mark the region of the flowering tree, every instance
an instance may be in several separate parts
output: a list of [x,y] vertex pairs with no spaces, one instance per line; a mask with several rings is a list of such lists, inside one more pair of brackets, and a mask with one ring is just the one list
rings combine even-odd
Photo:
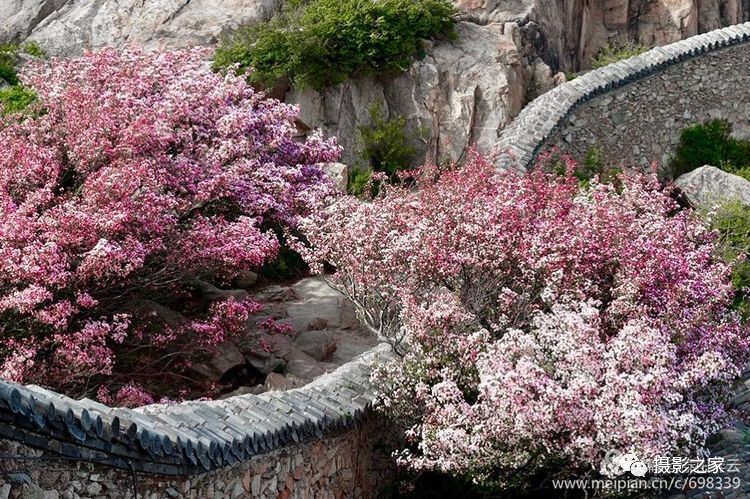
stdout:
[[659,455],[694,455],[702,451],[707,436],[722,426],[729,387],[746,362],[749,345],[745,329],[729,306],[733,297],[728,265],[714,258],[714,235],[690,213],[679,209],[652,176],[625,175],[617,187],[595,181],[580,189],[571,167],[560,176],[537,171],[522,176],[510,171],[496,173],[489,162],[475,154],[462,169],[443,171],[432,167],[421,172],[418,191],[392,186],[370,204],[343,198],[302,224],[312,246],[305,255],[320,270],[323,262],[336,266],[330,282],[353,298],[365,323],[396,345],[399,359],[380,366],[374,376],[381,386],[383,407],[407,425],[408,446],[398,458],[415,469],[442,471],[506,485],[514,479],[563,467],[581,472],[598,471],[607,450],[634,453],[643,460]]
[[191,282],[197,277],[221,285],[244,270],[256,268],[275,257],[279,244],[271,228],[293,226],[333,189],[316,163],[335,160],[340,152],[335,142],[316,135],[305,141],[294,139],[296,109],[256,93],[241,77],[216,75],[207,67],[207,52],[199,49],[180,52],[156,53],[101,51],[80,58],[30,66],[20,77],[39,97],[29,117],[12,116],[0,124],[0,332],[2,339],[0,376],[18,381],[43,383],[81,395],[97,388],[102,399],[110,400],[110,388],[121,387],[120,398],[135,403],[149,401],[141,386],[151,382],[156,390],[173,384],[192,358],[244,329],[247,318],[261,307],[252,299],[207,302],[197,295]]

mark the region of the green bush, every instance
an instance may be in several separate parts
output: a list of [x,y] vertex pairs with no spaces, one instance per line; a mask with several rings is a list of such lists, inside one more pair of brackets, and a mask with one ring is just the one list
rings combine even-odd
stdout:
[[372,170],[364,168],[357,168],[351,170],[349,175],[348,190],[350,194],[362,197],[370,197],[375,194],[372,176]]
[[632,41],[613,41],[600,49],[596,56],[592,61],[592,68],[599,68],[640,54],[650,49],[648,45],[643,44]]
[[[376,195],[378,190],[377,181],[373,182],[372,172],[384,173],[391,182],[399,182],[397,172],[411,167],[416,151],[410,144],[414,137],[406,132],[406,119],[402,117],[393,117],[386,119],[378,105],[374,105],[370,110],[371,123],[367,126],[359,127],[362,148],[359,154],[360,158],[369,168],[353,169],[349,178],[350,192],[356,195]],[[367,193],[369,185],[371,192]]]
[[737,201],[724,203],[717,212],[711,218],[712,228],[720,234],[721,257],[729,262],[736,262],[732,275],[732,281],[736,291],[734,302],[735,307],[739,310],[746,319],[750,316],[750,301],[747,294],[750,287],[750,261],[746,260],[750,257],[750,208]]
[[725,120],[714,120],[707,123],[694,125],[682,131],[679,144],[672,160],[671,168],[674,178],[704,165],[712,165],[729,172],[745,176],[750,172],[744,169],[750,168],[750,142],[735,139],[730,136],[733,127]]
[[359,127],[359,131],[363,145],[361,153],[362,158],[368,161],[373,171],[386,173],[393,181],[397,171],[409,167],[416,151],[410,144],[411,137],[405,132],[406,119],[402,117],[384,118],[380,107],[376,105],[370,109],[371,125]]
[[456,11],[447,0],[312,0],[304,2],[298,0],[287,4],[282,13],[270,21],[241,28],[221,44],[216,53],[214,65],[218,70],[236,65],[241,73],[247,72],[250,81],[267,86],[287,75],[296,86],[319,89],[342,82],[354,74],[380,74],[401,72],[408,68],[413,57],[419,53],[422,39],[454,36],[453,17]]
[[35,41],[31,41],[25,43],[19,47],[19,52],[27,54],[35,57],[42,58],[47,56],[46,51]]
[[11,87],[0,88],[0,114],[7,115],[18,113],[23,111],[36,100],[36,94],[31,90],[20,85],[10,86]]
[[18,48],[16,45],[4,44],[0,46],[0,79],[5,81],[8,85],[16,85],[18,81],[16,70]]
[[46,56],[45,51],[35,42],[28,42],[20,46],[16,44],[0,44],[0,78],[10,85],[14,85],[18,84],[18,79],[16,71],[16,67],[19,53],[23,53],[37,57],[42,57]]
[[38,57],[43,57],[46,55],[43,49],[35,42],[29,42],[20,46],[16,44],[0,44],[0,80],[4,80],[9,86],[0,88],[0,115],[7,115],[14,114],[24,110],[37,99],[34,92],[20,84],[16,70],[19,53],[23,53]]

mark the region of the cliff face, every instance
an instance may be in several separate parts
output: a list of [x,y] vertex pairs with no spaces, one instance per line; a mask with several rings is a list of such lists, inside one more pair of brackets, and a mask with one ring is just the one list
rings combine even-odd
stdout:
[[[0,5],[0,41],[22,41],[28,37],[39,41],[52,55],[75,55],[85,49],[113,45],[139,44],[151,48],[174,48],[192,45],[209,45],[215,43],[222,34],[243,23],[267,19],[277,12],[284,0],[1,0]],[[522,32],[531,31],[536,49],[544,49],[543,57],[556,69],[570,71],[582,68],[609,39],[620,37],[629,37],[648,44],[668,43],[698,33],[750,19],[750,0],[452,0],[463,13],[464,20],[478,24],[517,22],[522,28]]]
[[[369,108],[375,104],[388,116],[406,116],[407,130],[418,153],[415,162],[462,159],[471,143],[483,151],[491,150],[499,134],[529,100],[565,79],[558,71],[577,71],[586,67],[601,48],[613,39],[630,38],[650,45],[668,43],[701,32],[750,19],[750,0],[452,0],[461,12],[457,41],[435,44],[422,60],[415,61],[406,73],[390,78],[357,78],[322,92],[277,89],[277,95],[301,106],[301,121],[310,128],[321,128],[325,133],[338,136],[345,149],[343,160],[348,163],[357,162],[358,128],[370,124]],[[267,19],[277,13],[284,0],[0,0],[0,42],[35,40],[52,55],[75,55],[86,49],[134,44],[153,49],[215,44],[222,34],[244,23]]]
[[0,0],[0,42],[9,41],[19,42],[29,38],[38,41],[51,55],[77,55],[90,48],[94,49],[106,46],[122,46],[131,44],[152,48],[170,49],[196,45],[214,45],[222,34],[232,30],[241,24],[270,18],[279,10],[283,0]]
[[556,69],[574,71],[583,68],[597,52],[612,39],[628,38],[650,45],[670,43],[686,37],[750,19],[750,0],[454,0],[455,4],[474,22],[481,23],[514,21],[522,26],[537,25],[535,32],[544,33],[543,49],[546,53],[544,58]]

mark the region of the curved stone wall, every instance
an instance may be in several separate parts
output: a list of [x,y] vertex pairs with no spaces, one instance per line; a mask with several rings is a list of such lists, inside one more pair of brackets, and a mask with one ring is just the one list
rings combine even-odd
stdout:
[[[0,472],[0,498],[9,482],[15,461],[21,463],[22,476],[40,475],[37,481],[19,486],[37,487],[52,475],[76,476],[78,482],[97,483],[90,492],[84,487],[71,491],[71,497],[98,497],[103,489],[109,491],[107,497],[130,497],[124,484],[130,473],[149,473],[168,477],[146,480],[146,488],[162,498],[167,488],[180,492],[175,497],[200,495],[219,481],[226,488],[209,495],[215,497],[238,497],[233,493],[257,496],[261,487],[271,498],[292,487],[296,494],[339,489],[348,492],[362,487],[362,497],[376,493],[371,482],[387,471],[383,465],[372,469],[366,465],[375,459],[369,436],[364,441],[359,428],[368,423],[368,410],[375,396],[368,377],[372,363],[390,356],[390,346],[381,344],[352,361],[298,389],[237,396],[222,400],[147,406],[135,409],[112,408],[89,399],[76,400],[37,386],[0,381]],[[295,459],[294,466],[276,467],[290,456]],[[52,490],[61,491],[60,484],[51,483]],[[81,472],[80,462],[90,463]],[[74,462],[74,466],[59,464]]]
[[593,146],[599,148],[607,162],[615,166],[645,166],[654,161],[666,163],[682,129],[689,125],[715,118],[748,119],[750,112],[750,22],[692,37],[670,45],[655,48],[642,54],[587,73],[553,89],[531,102],[502,133],[496,150],[500,167],[525,171],[531,167],[537,154],[551,146],[556,146],[580,161]]

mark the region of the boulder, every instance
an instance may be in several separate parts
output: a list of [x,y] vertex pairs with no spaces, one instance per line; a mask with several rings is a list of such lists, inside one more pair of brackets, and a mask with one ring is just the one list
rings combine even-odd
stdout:
[[221,289],[208,282],[196,278],[192,280],[192,284],[196,288],[203,298],[209,301],[214,301],[232,298],[240,301],[245,299],[249,296],[248,292],[242,289],[233,289],[227,290]]
[[340,336],[336,344],[336,350],[329,361],[337,365],[342,365],[348,362],[369,350],[377,344],[377,340],[372,336],[364,338],[349,333],[345,336]]
[[750,181],[738,176],[723,171],[716,167],[706,165],[680,176],[675,182],[676,186],[682,191],[693,206],[708,209],[712,208],[726,201],[736,200],[750,207]]
[[237,346],[232,342],[226,342],[217,346],[207,361],[202,363],[192,363],[192,369],[202,375],[211,380],[217,381],[224,377],[226,373],[233,369],[246,365],[247,362],[245,357]]
[[255,368],[259,372],[263,374],[269,374],[280,369],[284,368],[284,361],[276,356],[272,356],[263,359],[254,357],[248,357],[247,362]]
[[141,299],[131,303],[130,307],[138,312],[139,315],[143,315],[152,318],[157,324],[164,324],[174,329],[178,329],[186,324],[190,321],[181,313],[164,306],[154,301],[146,299]]
[[304,381],[301,379],[291,374],[270,373],[267,378],[263,386],[264,391],[272,391],[293,389],[304,385]]
[[233,285],[238,288],[247,289],[253,287],[256,283],[258,278],[258,274],[254,272],[250,271],[242,271],[233,281]]
[[286,374],[289,374],[305,381],[309,381],[325,373],[327,368],[314,358],[301,350],[290,350],[287,355]]
[[354,308],[350,301],[337,291],[330,287],[321,276],[301,280],[292,286],[293,294],[298,299],[285,304],[286,322],[290,323],[297,333],[325,328],[350,328],[359,326],[354,315]]
[[295,347],[311,356],[317,360],[325,362],[329,361],[331,357],[337,349],[337,344],[332,332],[325,330],[311,330],[302,333],[295,339],[294,343]]
[[77,55],[88,49],[98,49],[106,46],[123,47],[129,45],[143,46],[147,49],[172,49],[200,45],[213,45],[226,33],[245,23],[268,19],[278,12],[283,0],[35,0],[1,0],[0,5],[0,42],[35,40],[51,55]]

